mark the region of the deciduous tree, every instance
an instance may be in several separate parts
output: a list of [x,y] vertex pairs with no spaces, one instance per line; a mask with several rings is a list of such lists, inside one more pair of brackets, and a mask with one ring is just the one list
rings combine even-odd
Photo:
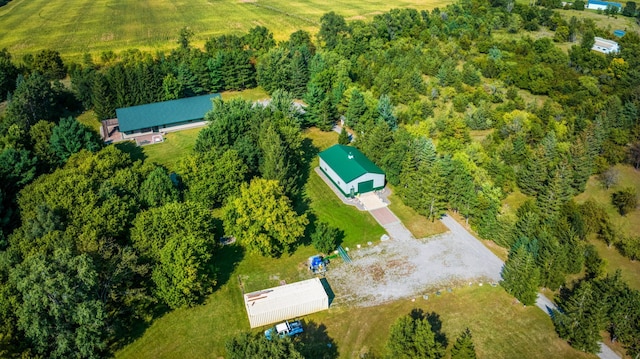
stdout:
[[250,251],[266,256],[276,257],[294,247],[299,238],[303,236],[305,227],[308,222],[306,215],[298,215],[291,206],[290,200],[284,194],[283,189],[276,180],[255,179],[248,185],[243,185],[238,196],[228,201],[224,209],[224,225],[226,233],[233,236]]

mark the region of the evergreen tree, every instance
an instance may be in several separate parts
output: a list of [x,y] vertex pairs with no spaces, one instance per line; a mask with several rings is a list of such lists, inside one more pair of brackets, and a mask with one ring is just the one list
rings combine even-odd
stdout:
[[359,90],[354,89],[351,93],[351,97],[345,115],[345,124],[352,128],[356,128],[357,125],[361,123],[363,117],[368,110],[365,101],[363,94]]
[[535,303],[536,299],[540,274],[533,256],[525,246],[520,246],[510,252],[509,256],[502,270],[502,281],[500,282],[507,292],[514,296],[521,302],[526,305],[531,305]]
[[576,348],[587,352],[596,353],[600,350],[598,343],[601,339],[600,332],[605,329],[605,313],[597,293],[589,281],[584,281],[576,286],[568,298],[559,303],[562,312],[555,311],[552,317],[557,331],[561,338],[567,339],[570,345]]
[[102,148],[103,144],[100,138],[94,131],[82,124],[72,117],[69,117],[61,120],[59,124],[53,128],[52,134],[50,139],[51,149],[61,163],[65,163],[71,155],[78,152],[83,149],[93,152],[95,152]]
[[477,358],[471,332],[468,327],[456,340],[451,350],[451,359],[473,359]]
[[105,76],[97,72],[94,77],[91,94],[92,94],[92,102],[97,119],[100,121],[113,118],[116,116],[115,111],[114,101],[109,87],[109,83]]
[[440,342],[436,341],[436,336],[430,323],[427,318],[413,318],[410,314],[399,318],[392,326],[387,343],[388,358],[425,359],[438,359],[444,357],[445,352],[445,348]]
[[614,192],[611,196],[612,203],[618,210],[621,215],[625,215],[633,211],[637,206],[638,201],[636,192],[634,187],[628,187],[618,191]]
[[397,118],[394,113],[394,108],[388,95],[384,94],[380,96],[377,109],[379,114],[379,120],[387,123],[391,130],[396,130],[398,125]]
[[5,116],[12,124],[17,124],[21,129],[26,130],[40,120],[51,120],[55,118],[56,112],[56,101],[57,95],[48,80],[38,73],[33,73],[26,78],[18,77],[16,89],[6,107]]
[[342,145],[348,145],[350,142],[349,134],[345,128],[343,127],[342,126],[338,139],[338,143]]
[[4,48],[0,50],[0,101],[3,101],[7,98],[8,94],[14,90],[17,78],[19,73],[17,67],[12,63],[11,59],[11,55],[7,49]]

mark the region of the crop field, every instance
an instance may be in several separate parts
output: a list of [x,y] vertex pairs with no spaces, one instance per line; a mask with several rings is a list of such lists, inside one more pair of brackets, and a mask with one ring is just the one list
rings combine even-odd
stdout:
[[164,51],[175,47],[179,30],[187,26],[195,33],[193,44],[201,47],[210,36],[232,33],[241,34],[258,25],[265,26],[273,32],[276,40],[286,40],[291,33],[300,29],[315,33],[318,28],[320,17],[327,12],[334,11],[348,19],[370,19],[376,14],[398,7],[411,7],[419,10],[430,9],[448,4],[451,0],[399,0],[335,1],[309,0],[292,2],[280,0],[143,0],[139,1],[121,0],[14,0],[0,9],[0,48],[6,48],[19,59],[25,54],[48,48],[59,51],[65,59],[79,60],[84,53],[98,55],[104,51],[116,51],[134,48],[146,51]]

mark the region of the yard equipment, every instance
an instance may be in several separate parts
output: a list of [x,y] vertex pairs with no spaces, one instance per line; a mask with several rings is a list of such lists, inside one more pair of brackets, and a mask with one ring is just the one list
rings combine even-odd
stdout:
[[327,267],[329,263],[329,260],[320,255],[316,255],[308,258],[309,269],[315,274],[319,274],[323,273],[327,271]]
[[268,340],[272,340],[276,334],[280,338],[288,337],[292,337],[303,332],[304,331],[302,325],[301,321],[294,321],[292,322],[286,321],[273,327],[268,329],[264,332],[265,336]]

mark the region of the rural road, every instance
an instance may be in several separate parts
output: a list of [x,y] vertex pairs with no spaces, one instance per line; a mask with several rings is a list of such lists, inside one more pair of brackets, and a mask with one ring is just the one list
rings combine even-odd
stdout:
[[[467,236],[476,240],[472,242],[479,247],[474,248],[473,250],[481,253],[488,250],[478,239],[469,232],[460,224],[450,217],[445,215],[440,221],[456,236]],[[553,309],[557,309],[557,306],[549,299],[540,293],[538,293],[536,304],[539,308],[550,316]],[[600,349],[600,353],[597,354],[600,359],[620,359],[622,358],[618,355],[606,345],[601,342],[599,343]],[[500,259],[496,256],[498,260]]]

